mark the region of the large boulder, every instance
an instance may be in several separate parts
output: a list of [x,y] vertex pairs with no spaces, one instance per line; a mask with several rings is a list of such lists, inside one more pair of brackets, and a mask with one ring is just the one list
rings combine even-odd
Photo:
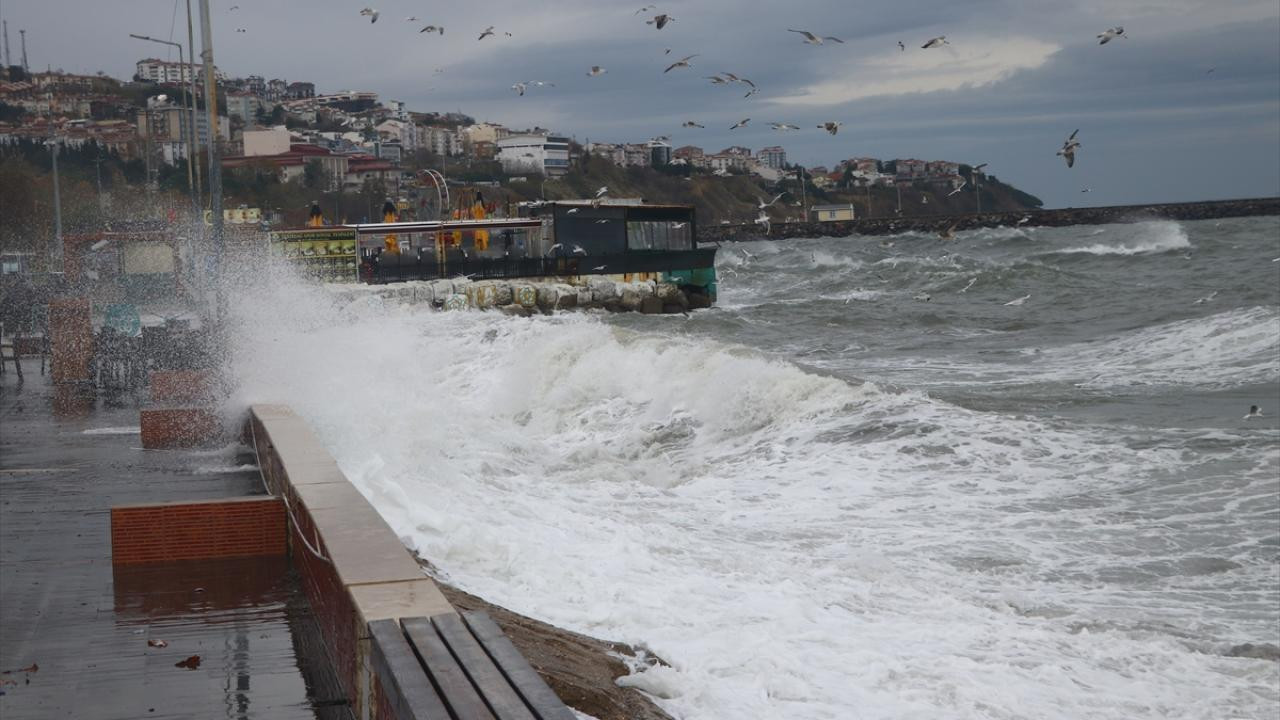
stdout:
[[512,304],[514,300],[514,292],[511,284],[506,282],[495,282],[494,285],[496,294],[495,297],[495,304],[498,306],[506,306]]
[[663,302],[657,297],[652,295],[642,299],[639,307],[639,311],[644,314],[661,314],[663,311]]
[[682,294],[679,288],[676,284],[667,282],[660,282],[656,284],[655,291],[657,297],[664,302],[679,302],[675,299]]
[[637,290],[628,286],[622,291],[621,295],[620,304],[622,308],[628,311],[634,311],[638,310],[643,299]]
[[692,292],[687,294],[689,309],[703,309],[710,308],[712,304],[710,296],[706,293]]
[[555,285],[557,296],[558,305],[556,309],[571,309],[577,307],[578,303],[578,296],[577,289],[570,285],[561,283]]
[[494,283],[485,281],[468,284],[464,290],[470,306],[479,309],[488,309],[494,307],[496,303],[497,290]]
[[468,307],[468,298],[466,294],[460,293],[453,293],[446,298],[444,304],[444,309],[449,310],[466,310]]
[[513,302],[527,308],[533,308],[537,306],[538,289],[535,285],[527,283],[512,284]]

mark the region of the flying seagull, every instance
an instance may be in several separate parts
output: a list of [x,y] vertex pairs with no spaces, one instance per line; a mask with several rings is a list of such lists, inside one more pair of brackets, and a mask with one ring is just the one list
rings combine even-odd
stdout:
[[781,123],[773,122],[775,123],[770,123],[770,127],[774,130],[783,131],[800,130],[799,126],[794,125],[785,123]]
[[595,192],[595,198],[600,198],[608,194],[608,186],[602,186]]
[[971,172],[979,172],[989,164],[985,162],[980,164],[979,164],[972,167]]
[[1087,193],[1091,192],[1091,188],[1087,188],[1087,187],[1081,189],[1081,193]]
[[953,196],[959,193],[963,188],[967,186],[967,181],[963,181],[961,185],[956,187],[952,191],[948,193],[947,197]]
[[655,25],[656,29],[661,30],[670,22],[672,22],[676,19],[674,17],[666,14],[660,14],[645,22],[648,24]]
[[607,70],[599,66],[592,66],[587,75],[593,77],[601,75],[607,72]]
[[780,193],[767,202],[762,200],[758,202],[758,209],[763,210],[777,202],[781,198],[786,194],[785,191],[784,193]]
[[1099,40],[1099,45],[1104,45],[1117,37],[1126,37],[1124,34],[1124,28],[1119,26],[1108,29],[1096,36]]
[[902,41],[898,41],[898,45],[900,49],[900,51],[905,51],[905,46],[903,42]]
[[592,268],[593,271],[602,271],[606,269],[608,265],[601,265]]
[[758,93],[759,89],[753,86],[751,90],[744,94],[743,98],[748,98]]
[[434,32],[443,35],[444,31],[444,26],[427,25],[418,32],[421,33],[429,33]]
[[482,40],[486,37],[494,35],[494,26],[489,26],[482,32],[478,38],[478,40]]
[[1075,139],[1078,132],[1077,128],[1068,138],[1064,143],[1062,148],[1056,154],[1065,158],[1068,168],[1073,168],[1076,150],[1080,148],[1081,144]]
[[931,39],[922,46],[922,49],[929,49],[951,44],[946,40],[946,36],[939,36]]
[[686,128],[705,128],[705,126],[696,122],[692,121],[685,121],[682,126]]
[[706,75],[706,79],[708,79],[714,84],[725,84],[729,82],[727,79],[717,75],[707,76]]
[[228,11],[231,11],[238,10],[240,6],[239,5],[235,5],[231,7],[230,7]]
[[421,20],[415,16],[410,16],[406,18],[405,19],[406,22],[417,22]]
[[650,4],[643,7],[635,12],[634,15],[637,15],[657,9],[655,5]]
[[1021,306],[1032,296],[1029,294],[1022,297],[1012,300],[1003,304],[1006,306]]
[[749,122],[750,118],[746,118],[740,121],[739,121],[733,125],[728,129],[732,130],[745,126]]
[[238,33],[245,33],[248,31],[244,28],[237,28],[236,31]]
[[969,281],[967,285],[958,292],[961,293],[965,293],[969,289],[976,283],[977,277],[972,277]]
[[808,44],[817,45],[822,45],[827,40],[842,44],[845,42],[837,37],[829,36],[818,36],[806,30],[787,29],[788,31],[800,34],[804,36],[804,42]]
[[380,14],[377,9],[367,7],[362,9],[359,13],[362,16],[369,16],[371,24],[376,22]]
[[519,96],[524,96],[527,84],[523,82],[519,82],[512,85],[511,89],[516,90]]
[[664,55],[669,55],[671,51],[671,48],[668,47],[664,49]]
[[771,230],[771,223],[768,214],[762,210],[754,221],[755,223],[763,226],[765,234],[769,234]]
[[833,136],[836,135],[843,123],[840,121],[829,121],[817,126],[819,129],[823,129]]
[[693,58],[698,57],[698,53],[693,55],[687,56],[669,65],[664,71],[664,74],[678,67],[691,67],[688,61]]
[[1248,420],[1257,418],[1261,418],[1263,416],[1259,406],[1255,405],[1251,405],[1248,414],[1245,415],[1243,419]]

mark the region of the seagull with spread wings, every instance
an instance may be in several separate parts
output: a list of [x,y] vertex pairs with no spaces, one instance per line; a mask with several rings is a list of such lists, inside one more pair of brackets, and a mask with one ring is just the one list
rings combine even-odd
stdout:
[[676,68],[684,67],[685,68],[692,67],[688,61],[693,58],[699,56],[699,54],[695,54],[693,55],[687,56],[671,64],[664,70],[664,74]]
[[809,31],[805,30],[788,29],[788,31],[803,35],[805,43],[817,46],[823,45],[825,40],[829,40],[843,45],[844,41],[836,37],[830,36],[818,36]]

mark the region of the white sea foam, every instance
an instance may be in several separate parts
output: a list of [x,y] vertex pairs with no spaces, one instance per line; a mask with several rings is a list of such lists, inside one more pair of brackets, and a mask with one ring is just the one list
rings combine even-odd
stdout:
[[118,426],[116,427],[108,427],[92,428],[83,430],[81,434],[90,435],[133,435],[142,433],[140,426]]
[[[394,305],[348,307],[338,322],[314,296],[273,286],[274,297],[250,297],[238,343],[237,397],[246,402],[287,401],[313,424],[342,466],[398,533],[462,587],[521,612],[594,635],[646,644],[672,664],[626,680],[653,693],[678,718],[834,718],[977,717],[1097,718],[1262,716],[1274,709],[1280,677],[1275,663],[1214,656],[1188,649],[1183,634],[1223,641],[1276,641],[1265,623],[1224,629],[1200,595],[1173,592],[1177,584],[1110,582],[1100,574],[1137,556],[1175,562],[1185,554],[1159,521],[1132,521],[1185,458],[1175,447],[1134,450],[1109,435],[965,410],[923,397],[817,376],[751,352],[702,340],[619,331],[591,316],[515,319],[481,313],[436,313]],[[1264,602],[1274,570],[1264,564],[1239,562],[1228,573],[1243,586],[1264,588],[1243,601]],[[1254,489],[1240,496],[1267,497],[1277,463],[1265,462],[1234,480]],[[1218,518],[1214,495],[1196,517]]]
[[[1191,244],[1184,228],[1176,222],[1167,221],[1137,223],[1128,237],[1114,244],[1096,243],[1092,245],[1056,250],[1055,253],[1065,254],[1120,255],[1127,256],[1165,252],[1190,248]],[[1107,229],[1101,227],[1099,231]]]

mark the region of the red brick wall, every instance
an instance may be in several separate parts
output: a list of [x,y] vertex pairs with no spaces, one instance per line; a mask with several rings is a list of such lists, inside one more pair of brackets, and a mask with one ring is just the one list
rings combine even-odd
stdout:
[[150,375],[150,389],[152,403],[187,403],[207,401],[213,398],[212,372],[207,370],[180,370],[178,371],[153,371]]
[[358,696],[357,637],[358,622],[355,608],[350,595],[339,577],[332,563],[316,557],[301,538],[328,558],[328,548],[316,532],[312,518],[305,508],[294,502],[294,524],[292,528],[291,557],[301,576],[303,586],[340,685],[349,700]]
[[49,304],[49,332],[51,344],[51,372],[54,383],[85,382],[91,380],[89,370],[94,351],[94,342],[91,324],[89,301],[85,298],[53,299]]
[[287,551],[287,522],[284,507],[278,498],[266,497],[184,503],[135,505],[112,507],[111,515],[112,561],[114,565],[123,565],[220,558],[285,555]]
[[142,447],[149,449],[194,447],[214,443],[222,433],[221,419],[211,411],[197,408],[172,408],[170,409],[145,409],[140,412]]

